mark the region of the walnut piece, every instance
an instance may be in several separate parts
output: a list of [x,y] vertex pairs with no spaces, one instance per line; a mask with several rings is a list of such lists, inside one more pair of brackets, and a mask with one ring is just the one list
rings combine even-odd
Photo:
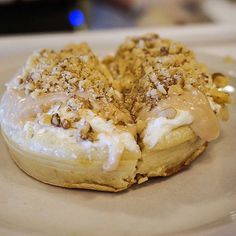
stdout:
[[64,118],[61,122],[61,126],[65,129],[69,129],[71,126],[71,124],[69,120],[65,119]]
[[59,117],[58,113],[54,114],[53,113],[51,120],[51,124],[57,127],[60,127],[61,123],[60,116]]

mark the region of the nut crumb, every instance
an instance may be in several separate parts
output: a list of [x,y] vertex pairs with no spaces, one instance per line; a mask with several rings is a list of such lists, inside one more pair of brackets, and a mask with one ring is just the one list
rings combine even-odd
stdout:
[[53,113],[51,120],[51,124],[57,127],[60,127],[61,123],[60,116],[59,117],[58,113],[54,114]]
[[65,119],[64,118],[61,122],[61,126],[65,129],[69,129],[71,126],[71,124],[69,120]]
[[[56,127],[61,127],[65,129],[79,129],[76,123],[83,118],[86,111],[92,110],[94,114],[106,120],[111,120],[117,127],[121,124],[127,126],[136,122],[144,111],[147,113],[157,106],[161,100],[165,99],[173,95],[181,95],[183,91],[192,88],[197,88],[203,93],[211,97],[216,104],[223,106],[230,101],[230,95],[224,92],[221,88],[228,84],[228,78],[222,74],[216,73],[211,75],[207,68],[196,60],[194,53],[185,46],[167,39],[162,39],[156,34],[148,34],[138,37],[131,37],[121,44],[116,54],[108,57],[102,62],[94,54],[86,43],[70,45],[59,51],[44,49],[33,54],[28,60],[21,74],[17,77],[18,81],[16,89],[35,100],[46,97],[50,100],[39,113],[41,118],[45,114],[49,115],[45,121]],[[96,139],[96,134],[91,129],[90,125],[86,124],[81,131],[81,139],[93,140]],[[166,111],[165,116],[170,119],[174,116],[175,112],[171,111]],[[60,100],[60,106],[56,105]],[[141,124],[139,129],[143,128]]]
[[167,47],[161,47],[160,52],[162,56],[165,56],[169,54],[169,51]]

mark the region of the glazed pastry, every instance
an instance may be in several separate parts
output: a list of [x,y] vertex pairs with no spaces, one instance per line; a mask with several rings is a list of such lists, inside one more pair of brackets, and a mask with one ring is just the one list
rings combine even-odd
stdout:
[[42,50],[36,53],[29,58],[22,72],[7,85],[7,90],[2,98],[1,109],[1,122],[2,132],[7,142],[12,157],[20,168],[33,177],[43,182],[64,187],[94,189],[108,191],[118,191],[126,188],[135,182],[135,170],[137,161],[140,157],[140,150],[135,139],[134,124],[129,112],[123,106],[123,95],[114,88],[112,76],[106,68],[91,51],[85,43],[80,45],[71,45],[63,49],[59,53],[49,50]]
[[121,45],[114,56],[108,56],[104,61],[115,80],[117,80],[121,86],[120,91],[124,95],[125,107],[129,110],[137,125],[138,135],[138,143],[140,147],[142,155],[138,162],[137,169],[137,174],[147,181],[147,177],[171,175],[190,163],[205,150],[208,142],[216,139],[219,135],[219,118],[226,120],[228,116],[227,106],[225,104],[230,102],[230,98],[229,94],[222,92],[220,88],[228,85],[228,78],[219,73],[210,74],[207,68],[196,60],[194,53],[183,45],[166,39],[161,39],[157,34],[149,34],[142,36],[129,38]]
[[137,182],[141,183],[154,176],[166,176],[176,172],[196,158],[205,148],[208,142],[218,137],[219,133],[218,115],[226,119],[227,113],[227,108],[225,104],[230,102],[230,96],[218,89],[227,85],[227,78],[220,73],[211,75],[205,67],[197,62],[193,53],[184,46],[169,40],[160,39],[158,35],[152,34],[127,39],[119,48],[115,55],[107,57],[102,63],[92,52],[87,44],[70,45],[57,52],[45,49],[35,53],[30,57],[22,71],[7,84],[7,89],[2,98],[0,111],[2,132],[12,157],[16,164],[29,175],[43,182],[54,185],[72,188],[81,188],[115,192],[123,190]]

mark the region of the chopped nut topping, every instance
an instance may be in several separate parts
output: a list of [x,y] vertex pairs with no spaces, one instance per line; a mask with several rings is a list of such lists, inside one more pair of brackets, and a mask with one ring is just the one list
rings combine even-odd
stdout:
[[69,129],[71,126],[71,124],[69,120],[65,119],[63,119],[61,123],[61,126],[65,129]]
[[217,88],[222,88],[226,86],[227,84],[228,86],[229,81],[228,77],[227,77],[220,73],[213,73],[212,76],[213,81]]
[[113,78],[106,68],[90,50],[87,44],[81,44],[79,45],[71,45],[63,49],[59,52],[57,52],[45,49],[38,52],[29,58],[20,80],[24,85],[25,92],[30,94],[36,89],[41,92],[38,94],[44,94],[50,92],[63,92],[72,93],[78,91],[83,92],[92,89],[95,94],[100,95],[105,92],[106,88],[110,88]]
[[92,142],[96,140],[97,138],[97,134],[94,132],[89,132],[87,138],[88,140]]
[[51,124],[57,127],[60,127],[61,123],[60,116],[56,113],[57,114],[53,114],[51,120]]
[[[15,89],[29,96],[34,100],[47,99],[36,118],[44,124],[48,124],[66,129],[77,129],[81,131],[79,138],[94,141],[97,136],[88,122],[82,125],[77,124],[84,119],[84,114],[90,110],[96,115],[106,120],[111,120],[117,127],[121,126],[126,128],[131,125],[135,126],[134,136],[147,125],[137,120],[159,105],[160,101],[174,95],[181,95],[185,89],[195,87],[205,94],[221,107],[230,102],[230,95],[218,89],[228,84],[228,78],[219,73],[210,74],[205,66],[199,63],[192,52],[182,44],[166,39],[162,39],[156,34],[147,34],[139,37],[131,37],[121,44],[115,56],[109,56],[102,62],[97,58],[86,44],[70,45],[59,51],[44,49],[33,54],[28,60],[22,72],[17,78],[18,84]],[[175,117],[177,110],[170,108],[162,111],[161,115],[171,119]],[[221,111],[222,117],[226,117],[226,108]]]
[[221,91],[220,91],[215,88],[213,90],[212,88],[209,92],[209,95],[213,97],[214,102],[219,103],[217,104],[221,104],[230,103],[231,101],[230,95]]
[[83,129],[81,130],[80,135],[81,139],[86,140],[88,137],[89,132],[93,129],[92,128],[88,122],[86,122]]
[[[87,44],[83,43],[78,45],[69,45],[58,52],[46,49],[40,51],[33,54],[28,60],[23,71],[18,77],[19,84],[17,88],[34,99],[40,99],[40,97],[49,96],[62,97],[60,101],[64,104],[51,114],[58,113],[60,116],[61,121],[64,119],[70,120],[70,127],[73,127],[73,124],[78,117],[78,113],[83,109],[92,109],[94,113],[106,119],[113,119],[115,124],[121,120],[127,123],[133,122],[132,117],[123,105],[123,97],[119,90],[119,83],[113,79],[112,75],[106,67],[91,51]],[[55,115],[52,120],[54,125],[57,126],[62,125]],[[52,101],[52,108],[55,103],[56,102]],[[117,117],[113,116],[118,113]]]
[[165,89],[163,84],[158,83],[157,85],[157,89],[163,94],[167,94],[167,91]]
[[168,48],[164,47],[161,47],[160,52],[162,56],[165,56],[169,54],[169,52]]
[[126,108],[130,111],[132,116],[136,118],[142,108],[152,108],[158,105],[158,101],[165,99],[171,95],[179,95],[190,86],[197,88],[204,93],[213,97],[214,101],[221,104],[229,101],[229,97],[226,93],[221,94],[216,91],[214,87],[219,87],[224,85],[228,82],[225,77],[216,79],[214,74],[212,78],[206,67],[197,61],[193,52],[183,45],[166,39],[162,39],[157,35],[153,34],[130,38],[123,43],[119,48],[117,52],[114,56],[104,60],[104,61],[114,78],[121,83],[121,91],[123,94]]

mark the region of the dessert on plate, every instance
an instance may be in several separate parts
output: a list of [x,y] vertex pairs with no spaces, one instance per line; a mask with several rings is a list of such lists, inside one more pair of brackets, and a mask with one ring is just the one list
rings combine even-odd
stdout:
[[219,137],[219,119],[227,119],[227,108],[226,104],[230,102],[230,96],[221,90],[228,82],[228,78],[220,73],[211,74],[205,66],[197,61],[193,52],[181,44],[165,39],[161,39],[157,34],[148,34],[138,37],[127,38],[119,47],[115,54],[99,60],[86,43],[69,45],[57,52],[53,50],[45,49],[36,52],[30,56],[22,70],[8,83],[0,105],[1,128],[3,136],[8,146],[12,158],[21,169],[31,176],[43,182],[54,185],[71,188],[81,188],[116,192],[126,189],[133,184],[145,182],[150,177],[171,175],[190,163],[205,150],[207,143]]

